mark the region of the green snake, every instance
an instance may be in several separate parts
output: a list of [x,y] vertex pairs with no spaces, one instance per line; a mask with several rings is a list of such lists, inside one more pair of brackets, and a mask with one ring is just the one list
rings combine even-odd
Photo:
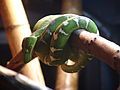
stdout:
[[[68,42],[69,39],[73,31],[80,29],[83,29],[89,32],[99,34],[98,28],[97,27],[95,23],[90,19],[84,16],[81,16],[73,14],[63,14],[59,15],[50,15],[43,18],[38,21],[34,27],[33,32],[31,36],[24,39],[22,44],[24,57],[24,62],[27,63],[30,61],[31,61],[33,54],[37,55],[42,62],[48,65],[55,66],[61,65],[61,67],[64,71],[69,73],[76,72],[80,70],[85,67],[88,62],[89,62],[91,55],[88,54],[83,51],[82,50],[78,52],[78,51],[72,48],[71,47]],[[69,60],[73,61],[74,63],[73,65],[69,65],[67,64]]]

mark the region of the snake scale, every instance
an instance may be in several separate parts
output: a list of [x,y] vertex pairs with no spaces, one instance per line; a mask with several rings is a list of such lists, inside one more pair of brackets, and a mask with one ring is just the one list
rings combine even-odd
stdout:
[[[24,39],[22,44],[24,56],[24,62],[27,63],[30,61],[31,61],[33,54],[37,55],[42,62],[48,65],[55,66],[61,65],[61,68],[66,72],[71,73],[76,72],[80,70],[85,67],[85,66],[90,60],[91,55],[88,54],[81,50],[82,51],[78,51],[73,48],[72,49],[68,42],[68,41],[73,31],[80,29],[83,29],[89,32],[99,34],[98,28],[97,27],[95,23],[90,19],[84,16],[81,16],[73,14],[63,14],[59,15],[50,15],[43,18],[38,21],[35,25],[33,29],[33,32],[31,36]],[[69,60],[74,62],[74,64],[70,65],[67,64]]]

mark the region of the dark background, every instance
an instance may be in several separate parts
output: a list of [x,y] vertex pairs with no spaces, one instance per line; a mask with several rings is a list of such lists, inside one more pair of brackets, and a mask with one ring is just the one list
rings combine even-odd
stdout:
[[[83,15],[87,16],[94,20],[97,24],[99,28],[101,36],[102,36],[112,41],[113,41],[119,45],[120,45],[120,34],[119,36],[120,30],[119,31],[120,27],[120,1],[118,0],[82,0],[83,11]],[[117,90],[117,88],[119,84],[119,78],[118,74],[114,71],[108,66],[102,62],[96,59],[95,59],[91,62],[90,62],[88,66],[83,70],[79,72],[80,77],[79,78],[79,89],[82,90]],[[61,0],[23,0],[24,2],[24,6],[32,29],[34,25],[38,20],[47,15],[54,14],[60,14],[61,12],[61,4],[62,4]],[[5,65],[7,60],[8,61],[11,57],[11,56],[9,48],[2,23],[1,18],[0,20],[0,64]],[[56,67],[50,67],[43,64],[42,63],[42,67],[46,82],[47,86],[54,89],[55,85],[56,73]]]

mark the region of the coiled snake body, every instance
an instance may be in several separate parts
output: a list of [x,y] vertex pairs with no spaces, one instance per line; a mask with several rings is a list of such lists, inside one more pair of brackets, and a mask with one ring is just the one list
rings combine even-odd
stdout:
[[[62,15],[53,15],[47,16],[38,21],[35,26],[33,32],[31,36],[24,39],[23,42],[23,50],[25,61],[25,63],[29,62],[32,58],[32,54],[35,53],[39,58],[42,62],[48,65],[52,65],[54,66],[61,65],[62,69],[67,72],[71,73],[72,72],[76,72],[83,68],[88,63],[90,55],[83,52],[85,51],[77,51],[72,48],[71,47],[68,42],[69,38],[73,31],[80,29],[84,29],[90,32],[94,33],[99,34],[99,32],[96,25],[95,24],[92,20],[88,18],[83,16],[79,16],[74,14],[64,14]],[[67,65],[67,63],[68,59],[76,63],[72,65]]]

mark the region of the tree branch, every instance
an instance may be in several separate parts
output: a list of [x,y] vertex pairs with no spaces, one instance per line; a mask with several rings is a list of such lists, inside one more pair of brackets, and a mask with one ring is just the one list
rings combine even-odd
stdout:
[[85,52],[90,54],[99,59],[110,66],[113,69],[119,72],[120,72],[120,46],[104,38],[93,33],[88,32],[84,30],[78,30],[74,32],[70,39],[70,42],[71,46],[77,50],[81,50],[85,51]]

